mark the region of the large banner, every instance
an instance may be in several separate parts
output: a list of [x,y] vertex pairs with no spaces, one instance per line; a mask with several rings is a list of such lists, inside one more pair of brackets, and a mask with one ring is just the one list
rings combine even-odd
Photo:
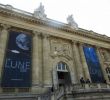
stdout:
[[97,56],[95,48],[87,46],[84,46],[83,48],[87,63],[90,75],[92,82],[97,83],[103,83],[104,81],[104,79],[100,65],[99,60]]
[[32,42],[31,38],[32,39],[31,35],[25,33],[19,32],[11,31],[9,35],[9,39],[7,44],[6,53],[3,69],[1,85],[3,87],[30,87],[31,85],[31,50]]

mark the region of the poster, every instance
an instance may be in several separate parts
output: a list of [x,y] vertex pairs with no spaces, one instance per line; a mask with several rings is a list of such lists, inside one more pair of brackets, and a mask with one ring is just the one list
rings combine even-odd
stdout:
[[5,59],[4,63],[2,76],[1,87],[30,87],[31,85],[31,57],[32,43],[32,39],[31,35],[21,32],[10,31],[9,36],[9,38],[7,44]]
[[83,48],[84,52],[88,67],[91,79],[93,83],[103,83],[104,81],[104,79],[101,68],[98,57],[96,53],[96,52],[95,48],[87,46],[84,46]]

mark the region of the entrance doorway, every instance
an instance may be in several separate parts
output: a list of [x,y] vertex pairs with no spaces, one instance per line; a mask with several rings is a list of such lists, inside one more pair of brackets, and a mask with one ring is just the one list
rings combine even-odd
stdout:
[[64,85],[62,86],[69,85],[71,84],[71,81],[70,72],[69,72],[67,64],[63,62],[59,62],[57,66],[57,70],[58,82],[59,86],[60,86]]
[[71,83],[70,75],[69,72],[62,72],[58,71],[57,73],[58,77],[58,80],[59,86],[66,85],[70,85]]

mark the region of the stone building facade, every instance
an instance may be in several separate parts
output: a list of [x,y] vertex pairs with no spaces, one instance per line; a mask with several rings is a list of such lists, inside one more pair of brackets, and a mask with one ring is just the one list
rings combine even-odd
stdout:
[[[44,13],[43,6],[40,6],[42,10],[39,14],[34,14],[19,10],[9,5],[2,5],[1,3],[0,8],[0,78],[2,85],[0,89],[0,100],[26,100],[24,99],[31,100],[87,100],[92,100],[90,99],[99,100],[110,100],[110,85],[109,87],[110,81],[110,38],[104,35],[98,34],[92,31],[85,30],[80,28],[75,24],[75,28],[68,24],[63,23],[47,18]],[[16,34],[20,34],[22,33],[31,36],[31,56],[30,54],[31,62],[31,74],[29,79],[30,85],[25,87],[25,83],[24,80],[21,86],[20,84],[13,86],[14,82],[12,81],[9,82],[9,86],[3,84],[7,84],[7,82],[3,77],[4,74],[8,81],[7,74],[8,72],[5,74],[6,61],[7,55],[11,52],[15,53],[19,53],[18,51],[9,49],[8,43],[11,39],[9,37],[12,32]],[[100,65],[98,69],[91,70],[89,63],[88,57],[84,51],[86,47],[90,50],[90,49],[95,50],[94,57],[98,59],[97,64]],[[84,80],[90,79],[90,83],[81,84],[81,80],[82,76]],[[15,67],[15,63],[10,62],[10,66],[14,69]],[[99,77],[95,76],[96,78],[92,77],[92,74],[97,75],[100,68]],[[22,51],[23,58],[27,56],[26,52]],[[22,50],[27,48],[22,45]],[[15,44],[14,43],[10,43],[11,47]],[[35,13],[39,12],[38,8]],[[7,62],[7,63],[9,67],[9,62]],[[9,77],[13,77],[10,74]],[[103,77],[100,79],[98,78]],[[18,57],[19,59],[19,54]],[[30,65],[25,65],[28,66]],[[17,77],[17,72],[16,75]],[[43,11],[43,15],[42,14]]]

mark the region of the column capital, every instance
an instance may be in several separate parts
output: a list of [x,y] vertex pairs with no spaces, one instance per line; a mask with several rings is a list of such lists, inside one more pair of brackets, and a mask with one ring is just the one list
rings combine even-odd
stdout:
[[50,36],[51,35],[47,34],[42,33],[42,37],[45,38],[49,38]]
[[32,32],[33,36],[32,34],[33,37],[37,36],[42,37],[42,33],[34,30]]
[[91,45],[97,49],[100,49],[103,48],[97,45]]
[[39,32],[34,30],[32,31],[33,35],[38,35],[42,33]]
[[102,48],[98,46],[93,46],[98,50]]
[[83,46],[85,43],[82,42],[78,42],[80,43],[78,44]]
[[72,44],[77,44],[78,42],[74,40],[72,40]]
[[2,28],[6,30],[10,28],[11,26],[7,24],[1,24],[2,27],[4,27]]

